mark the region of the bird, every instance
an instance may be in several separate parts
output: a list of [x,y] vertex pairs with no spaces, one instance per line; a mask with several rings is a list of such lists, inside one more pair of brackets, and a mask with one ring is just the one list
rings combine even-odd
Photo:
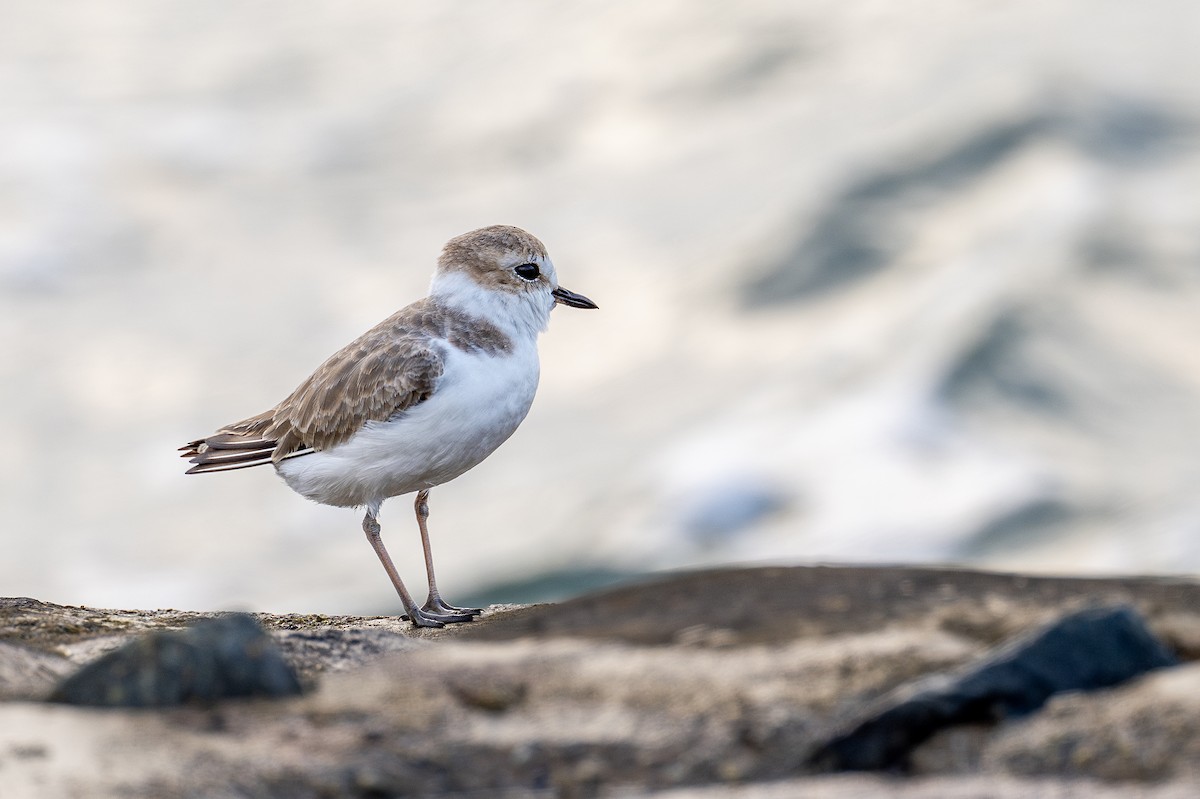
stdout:
[[[451,238],[440,252],[427,296],[399,310],[328,358],[286,398],[269,410],[222,427],[179,448],[192,465],[185,474],[202,474],[270,465],[294,492],[324,505],[365,509],[362,528],[391,581],[411,623],[421,628],[473,620],[483,609],[458,607],[443,600],[437,587],[427,525],[430,491],[477,466],[514,433],[531,408],[541,372],[536,342],[556,305],[597,310],[596,303],[559,285],[555,267],[541,241],[518,226],[492,225]],[[428,600],[419,607],[404,585],[383,542],[378,516],[385,500],[415,492],[414,508],[422,543],[428,586]]]

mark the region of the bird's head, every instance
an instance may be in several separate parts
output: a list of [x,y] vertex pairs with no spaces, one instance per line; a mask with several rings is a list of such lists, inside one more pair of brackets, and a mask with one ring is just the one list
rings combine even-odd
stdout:
[[544,329],[551,311],[556,304],[579,308],[596,309],[597,305],[585,296],[570,291],[559,285],[555,268],[543,244],[530,233],[513,226],[495,225],[465,233],[450,240],[442,250],[430,292],[474,314],[491,317],[498,312],[519,316],[528,315],[528,321],[538,330]]

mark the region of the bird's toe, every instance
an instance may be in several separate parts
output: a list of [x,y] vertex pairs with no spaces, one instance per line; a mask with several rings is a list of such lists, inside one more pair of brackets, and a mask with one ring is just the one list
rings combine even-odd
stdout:
[[469,620],[483,612],[483,608],[463,608],[446,603],[439,595],[429,596],[426,603],[422,606],[422,610],[433,614],[458,617],[464,617],[455,621],[464,621]]

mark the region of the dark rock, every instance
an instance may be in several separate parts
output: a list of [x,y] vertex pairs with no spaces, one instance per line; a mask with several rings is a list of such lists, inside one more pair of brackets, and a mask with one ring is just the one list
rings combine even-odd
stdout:
[[247,614],[232,614],[198,623],[186,631],[150,633],[94,661],[63,681],[51,695],[50,700],[69,704],[137,707],[177,705],[193,701],[207,701],[235,697],[281,697],[300,693],[300,685],[296,676],[257,621]]
[[891,695],[880,710],[849,732],[820,747],[810,760],[815,767],[836,770],[875,770],[902,767],[908,752],[941,729],[957,724],[995,721],[1037,710],[1055,693],[1098,689],[1116,685],[1152,669],[1173,665],[1178,662],[1130,606],[1087,609],[1073,614],[999,649],[958,677],[939,675]]

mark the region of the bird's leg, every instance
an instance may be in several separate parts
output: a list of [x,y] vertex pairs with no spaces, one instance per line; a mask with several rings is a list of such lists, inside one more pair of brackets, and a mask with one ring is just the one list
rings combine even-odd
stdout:
[[424,627],[442,627],[446,621],[454,619],[439,618],[439,614],[432,614],[418,608],[403,583],[382,541],[380,527],[373,509],[368,510],[363,520],[363,528],[368,540],[375,551],[399,595],[408,617],[415,626]]
[[[429,514],[428,501],[429,489],[418,491],[414,505],[421,535],[428,580],[429,592],[428,598],[422,610],[428,613],[438,614],[439,619],[445,621],[467,621],[483,611],[479,608],[461,608],[446,603],[441,597],[437,588],[427,524]],[[441,618],[444,615],[459,618]]]

